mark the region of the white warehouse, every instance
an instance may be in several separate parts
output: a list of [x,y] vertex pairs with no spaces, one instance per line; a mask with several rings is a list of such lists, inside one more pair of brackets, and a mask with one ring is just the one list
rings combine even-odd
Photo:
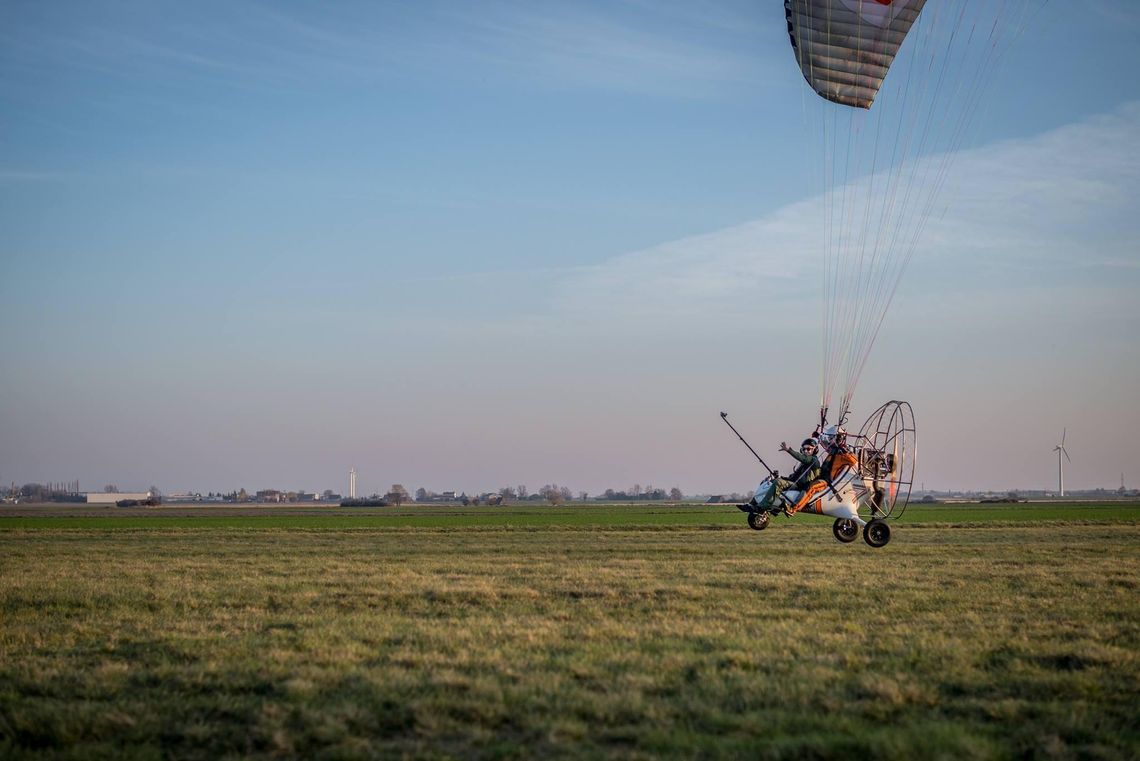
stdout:
[[143,501],[149,499],[151,496],[150,492],[138,493],[106,492],[87,492],[85,501],[89,504],[114,504],[121,500],[132,500]]

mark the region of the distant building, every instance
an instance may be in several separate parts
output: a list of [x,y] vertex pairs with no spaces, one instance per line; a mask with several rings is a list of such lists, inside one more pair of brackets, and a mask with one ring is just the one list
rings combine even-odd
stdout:
[[89,492],[85,495],[87,504],[98,504],[113,505],[119,501],[124,500],[146,501],[152,497],[151,492],[137,493],[113,492]]
[[446,491],[439,493],[428,492],[421,497],[414,500],[421,503],[442,503],[455,502],[460,500],[462,496],[453,491]]

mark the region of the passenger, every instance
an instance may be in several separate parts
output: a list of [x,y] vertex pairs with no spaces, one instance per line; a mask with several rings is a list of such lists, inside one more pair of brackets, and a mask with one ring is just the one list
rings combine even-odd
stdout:
[[843,428],[836,428],[830,437],[824,437],[829,440],[826,446],[828,454],[823,463],[822,471],[815,479],[810,482],[795,504],[786,510],[788,515],[793,515],[817,498],[826,489],[833,486],[847,469],[857,467],[857,459],[847,446],[846,439],[846,433]]
[[815,438],[806,438],[801,444],[799,453],[789,447],[786,442],[781,442],[780,450],[787,452],[800,463],[787,480],[778,476],[773,478],[768,491],[756,506],[761,509],[768,509],[786,491],[790,489],[801,489],[818,478],[821,471],[821,465],[817,455],[818,445]]

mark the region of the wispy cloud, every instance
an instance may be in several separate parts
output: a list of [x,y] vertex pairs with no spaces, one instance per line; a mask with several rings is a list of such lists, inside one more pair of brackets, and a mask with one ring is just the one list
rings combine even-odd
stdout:
[[679,18],[677,5],[658,8],[640,3],[572,4],[504,0],[477,4],[375,5],[323,7],[319,13],[276,5],[154,6],[135,14],[65,17],[48,10],[16,19],[19,26],[0,33],[5,65],[18,68],[72,67],[128,79],[152,76],[156,71],[209,80],[228,87],[247,88],[252,86],[308,88],[327,81],[369,82],[388,75],[465,79],[490,70],[502,81],[516,80],[553,88],[582,87],[688,97],[702,95],[748,77],[755,83],[756,52],[751,32],[718,15],[701,24],[691,17]]
[[[1010,141],[963,153],[954,164],[955,182],[941,198],[947,213],[931,216],[912,266],[956,275],[955,287],[1006,271],[1043,274],[1071,269],[1115,269],[1140,267],[1140,222],[1135,199],[1140,196],[1140,104],[1133,102],[1113,112],[1026,139]],[[823,198],[801,201],[752,222],[620,256],[596,266],[569,273],[561,280],[558,302],[563,309],[593,313],[633,312],[665,318],[682,312],[686,317],[743,299],[761,299],[777,293],[814,297],[819,287],[823,248]],[[865,191],[866,179],[854,191]]]
[[754,75],[755,51],[739,52],[747,33],[723,28],[711,39],[696,33],[698,26],[679,36],[678,29],[687,29],[682,23],[664,24],[671,15],[669,11],[631,4],[593,7],[558,4],[507,2],[481,5],[447,16],[451,22],[470,31],[473,46],[468,50],[514,69],[519,76],[546,78],[559,85],[574,84],[618,90],[634,90],[656,94],[699,95]]
[[1132,0],[1088,0],[1087,6],[1094,12],[1117,24],[1125,24],[1131,27],[1140,27],[1140,7]]
[[74,173],[51,171],[0,169],[0,183],[37,183],[67,181],[77,177]]
[[563,310],[589,312],[635,311],[649,316],[687,314],[704,311],[719,302],[728,307],[733,299],[746,300],[773,293],[777,288],[799,291],[815,266],[812,230],[817,202],[796,203],[765,218],[709,234],[692,237],[617,257],[597,266],[582,268],[566,275],[557,302]]

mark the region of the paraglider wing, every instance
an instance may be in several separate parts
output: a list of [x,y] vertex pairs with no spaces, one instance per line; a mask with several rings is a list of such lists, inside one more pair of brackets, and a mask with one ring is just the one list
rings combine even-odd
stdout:
[[954,160],[968,140],[985,91],[996,81],[992,74],[1020,34],[1048,0],[939,0],[926,7],[928,0],[783,0],[787,29],[803,77],[822,99],[805,98],[803,111],[808,132],[819,132],[818,149],[803,151],[806,161],[817,162],[823,185],[819,230],[824,253],[820,272],[822,284],[821,420],[846,421],[852,398],[907,265],[921,247],[923,230],[946,209],[939,195],[947,183]]
[[916,20],[926,0],[784,0],[785,10],[791,42],[805,79],[819,95],[836,103],[866,109],[870,108],[903,40]]

